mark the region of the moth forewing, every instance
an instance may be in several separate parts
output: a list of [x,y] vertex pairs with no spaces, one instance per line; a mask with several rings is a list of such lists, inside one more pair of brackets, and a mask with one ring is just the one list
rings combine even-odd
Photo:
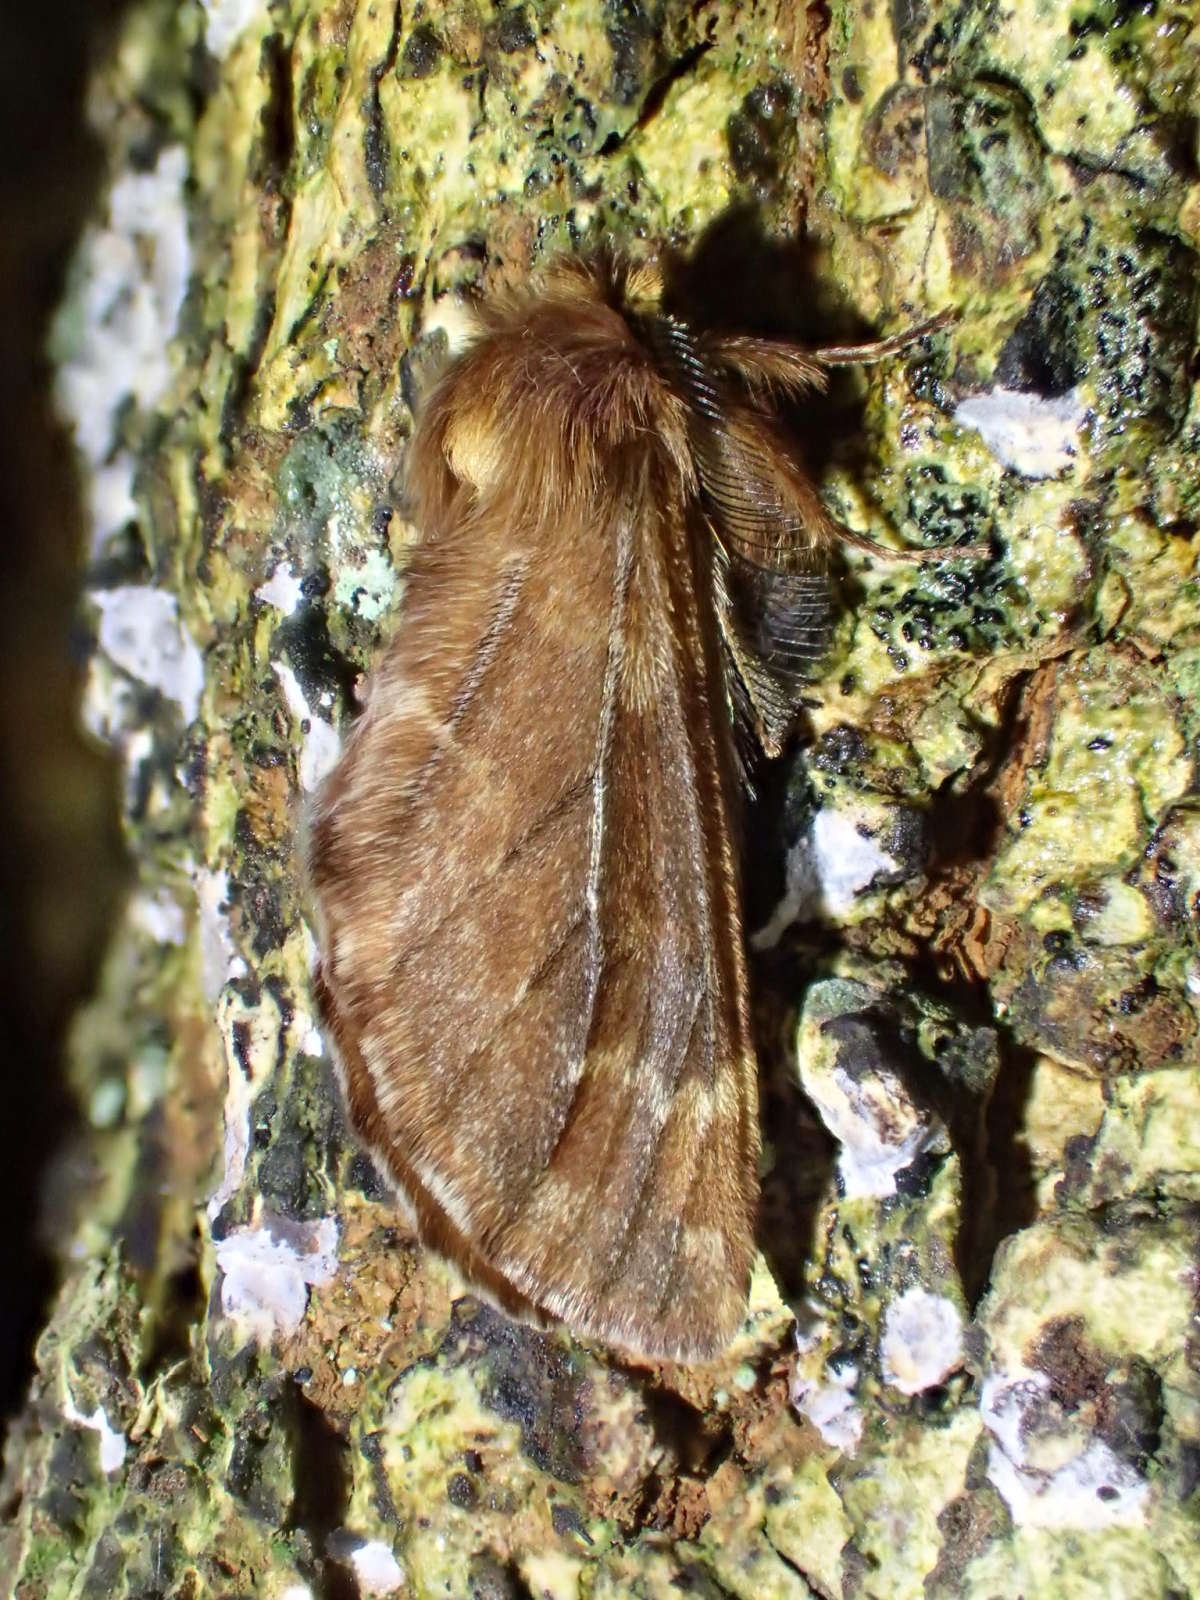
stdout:
[[722,1349],[743,1316],[752,1256],[759,1134],[733,836],[736,797],[708,552],[697,538],[685,406],[614,304],[619,286],[603,273],[569,268],[538,298],[485,309],[485,333],[438,387],[414,440],[410,468],[424,539],[414,555],[395,639],[374,676],[365,710],[315,804],[308,852],[321,949],[320,993],[355,1127],[411,1208],[421,1235],[509,1310],[551,1314],[580,1332],[639,1355],[701,1359]]
[[308,854],[322,962],[316,983],[354,1125],[412,1214],[421,1237],[507,1310],[568,1326],[638,1356],[699,1359],[719,1353],[744,1315],[753,1250],[760,1140],[735,846],[738,800],[730,706],[746,710],[762,748],[777,754],[791,726],[796,682],[810,676],[829,633],[828,553],[839,538],[896,557],[834,524],[763,406],[771,390],[820,389],[825,366],[891,355],[909,339],[812,351],[755,339],[703,336],[642,302],[654,274],[567,261],[548,274],[538,293],[483,306],[479,341],[455,362],[423,411],[407,466],[422,538],[412,557],[397,634],[372,678],[365,710],[314,804]]

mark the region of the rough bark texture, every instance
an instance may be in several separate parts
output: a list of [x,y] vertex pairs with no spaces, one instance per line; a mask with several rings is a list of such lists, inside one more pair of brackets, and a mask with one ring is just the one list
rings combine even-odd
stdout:
[[[91,482],[89,724],[123,755],[128,840],[139,874],[95,1001],[78,1021],[68,1071],[90,1126],[58,1224],[63,1273],[28,1404],[9,1441],[1,1566],[17,1596],[747,1596],[1161,1596],[1200,1593],[1193,1487],[1200,1440],[1194,1321],[1200,1154],[1200,807],[1198,795],[1200,416],[1192,380],[1196,325],[1196,24],[1184,4],[788,4],[546,4],[164,4],[135,9],[92,96],[113,177],[56,331],[62,390]],[[345,1131],[313,1013],[294,841],[303,795],[328,763],[360,672],[393,626],[407,542],[402,471],[414,400],[457,324],[457,290],[522,279],[541,254],[612,240],[699,254],[682,290],[711,317],[797,333],[891,331],[951,304],[959,325],[796,419],[832,508],[852,527],[911,543],[990,538],[998,554],[985,568],[848,560],[836,652],[808,699],[803,741],[752,829],[768,1172],[751,1317],[725,1361],[710,1369],[636,1370],[483,1309],[407,1236]]]

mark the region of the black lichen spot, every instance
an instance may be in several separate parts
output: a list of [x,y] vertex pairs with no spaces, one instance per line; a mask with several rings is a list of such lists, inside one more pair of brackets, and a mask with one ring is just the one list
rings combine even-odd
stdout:
[[[907,468],[904,477],[905,498],[903,504],[904,525],[908,528],[915,527],[923,544],[940,546],[964,543],[991,543],[997,532],[993,506],[985,492],[973,485],[952,479],[939,463],[924,463]],[[960,575],[939,574],[937,581],[943,587],[956,582],[965,591],[967,580]],[[947,588],[943,605],[953,605],[953,596]]]
[[1105,1441],[1117,1456],[1144,1471],[1160,1447],[1164,1412],[1163,1384],[1158,1372],[1142,1358],[1133,1357],[1127,1365],[1109,1373],[1109,1402],[1098,1429]]
[[578,1510],[573,1506],[562,1501],[556,1501],[551,1508],[551,1522],[554,1532],[560,1537],[575,1536],[581,1538],[589,1545],[593,1543],[584,1526]]
[[925,101],[928,176],[931,192],[949,208],[950,248],[959,269],[975,271],[989,281],[1003,281],[1038,247],[1049,188],[1044,169],[1044,156],[1027,99],[1016,91],[992,82],[974,81],[962,88],[943,81],[926,92]]
[[595,148],[598,123],[595,110],[590,101],[583,97],[575,97],[559,119],[559,133],[567,149],[577,156],[589,153]]
[[[937,1524],[941,1537],[941,1549],[937,1564],[926,1580],[927,1593],[951,1595],[962,1592],[966,1587],[962,1575],[967,1565],[994,1540],[1010,1531],[1011,1523],[1005,1503],[999,1495],[967,1492],[950,1501],[938,1515]],[[976,1469],[973,1456],[967,1472],[977,1471],[979,1482],[967,1477],[967,1491],[977,1490],[989,1482],[986,1475],[987,1455],[984,1451]]]
[[908,1165],[897,1172],[894,1179],[897,1196],[916,1199],[926,1196],[930,1191],[934,1179],[943,1162],[943,1157],[934,1151],[921,1151]]
[[1064,1145],[1064,1177],[1059,1186],[1067,1194],[1084,1190],[1090,1181],[1092,1171],[1093,1137],[1085,1134],[1077,1134],[1068,1138]]
[[897,1073],[902,1074],[913,1066],[915,1057],[910,1031],[890,1009],[882,1007],[846,1013],[828,1019],[822,1024],[821,1033],[835,1043],[839,1067],[853,1083]]
[[364,165],[372,190],[378,198],[382,198],[387,188],[389,172],[390,145],[386,121],[380,101],[379,84],[395,67],[399,43],[400,7],[398,3],[394,9],[391,33],[385,58],[372,70],[370,96],[366,107],[363,139]]
[[477,1499],[477,1491],[471,1480],[465,1473],[460,1472],[452,1475],[447,1484],[447,1497],[453,1506],[463,1510],[470,1510],[475,1506]]
[[469,1569],[469,1600],[531,1600],[531,1593],[513,1565],[503,1563],[490,1552],[480,1552],[472,1557]]
[[1026,1352],[1028,1364],[1044,1373],[1049,1380],[1049,1395],[1069,1414],[1075,1414],[1084,1404],[1094,1404],[1105,1392],[1106,1363],[1103,1356],[1087,1338],[1083,1318],[1079,1316],[1052,1318]]
[[285,914],[283,887],[268,865],[264,865],[262,851],[256,848],[246,850],[241,870],[231,883],[232,895],[253,931],[252,948],[256,957],[261,958],[283,945],[291,921]]
[[383,1202],[387,1200],[389,1192],[373,1161],[361,1151],[355,1151],[349,1163],[346,1180],[348,1185],[359,1190],[366,1199],[375,1202]]
[[[273,1136],[273,1124],[278,1111],[278,1103],[273,1093],[269,1089],[263,1091],[254,1102],[253,1111],[251,1137],[255,1149],[264,1150],[269,1147]],[[235,1024],[235,1029],[241,1027],[241,1024]]]
[[921,82],[927,85],[937,76],[943,73],[951,62],[952,50],[961,35],[963,14],[960,10],[948,23],[940,19],[931,29],[919,48],[913,51],[909,58],[911,64]]
[[611,97],[618,105],[631,106],[640,101],[649,86],[658,77],[663,61],[661,40],[662,18],[660,7],[646,4],[641,0],[603,0],[607,36],[612,56]]
[[289,1126],[276,1136],[258,1165],[256,1186],[269,1208],[289,1217],[300,1218],[305,1214],[308,1195],[308,1171],[303,1134],[293,1126]]
[[316,604],[302,604],[277,627],[271,641],[271,654],[274,659],[283,658],[295,674],[308,705],[314,708],[321,705],[323,696],[331,694],[343,700],[348,699],[356,674],[354,668],[334,646],[330,637],[326,612]]
[[510,54],[533,47],[536,42],[536,31],[524,6],[516,6],[500,14],[495,23],[495,40],[497,48],[503,53]]
[[928,20],[928,7],[925,0],[891,0],[892,31],[897,44],[898,64],[902,67],[905,59]]
[[327,570],[323,568],[319,568],[303,576],[300,585],[301,598],[307,602],[319,600],[329,592],[332,586],[332,582]]
[[877,875],[876,882],[883,884],[898,882],[923,872],[928,863],[931,852],[928,817],[925,813],[912,807],[896,806],[890,811],[888,829],[881,842],[881,849],[896,862],[895,868]]
[[925,113],[923,92],[910,86],[897,85],[888,89],[875,104],[864,123],[862,138],[863,153],[875,168],[889,177],[896,177],[902,170],[914,167],[925,158]]
[[1172,430],[1184,419],[1189,393],[1188,366],[1192,344],[1199,273],[1195,253],[1177,239],[1147,228],[1136,233],[1129,250],[1115,256],[1099,245],[1092,268],[1096,364],[1099,369],[1100,410],[1112,434],[1120,434],[1131,420],[1147,419],[1158,433]]
[[1079,288],[1064,271],[1052,270],[1039,282],[1027,310],[1004,345],[996,369],[996,381],[1000,386],[1035,393],[1050,399],[1068,392],[1083,379],[1086,369],[1077,341],[1078,314],[1084,302]]
[[826,731],[811,751],[810,763],[817,771],[852,777],[860,774],[862,768],[869,758],[869,748],[861,732],[850,725],[840,724]]
[[469,1365],[484,1402],[502,1418],[520,1425],[523,1449],[537,1467],[566,1482],[579,1482],[584,1466],[580,1433],[584,1384],[574,1360],[555,1338],[539,1333],[474,1300],[457,1302],[448,1343],[456,1338],[455,1358]]
[[384,1435],[378,1431],[363,1436],[360,1447],[362,1457],[368,1464],[370,1476],[372,1500],[379,1518],[387,1525],[396,1528],[401,1527],[401,1519],[390,1488],[384,1451]]
[[794,120],[791,114],[792,89],[784,80],[777,80],[755,88],[746,95],[739,109],[730,115],[726,128],[726,137],[732,166],[738,178],[763,187],[769,185],[781,171],[786,145],[794,131]]
[[400,76],[414,79],[423,79],[432,75],[437,68],[442,54],[442,44],[435,29],[428,23],[420,23],[411,33],[405,43],[401,56]]

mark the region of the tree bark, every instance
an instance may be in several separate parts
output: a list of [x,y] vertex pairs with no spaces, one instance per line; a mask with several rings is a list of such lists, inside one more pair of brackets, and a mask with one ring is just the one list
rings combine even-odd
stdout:
[[[3,1567],[17,1596],[744,1596],[1160,1596],[1200,1592],[1190,1488],[1200,1429],[1192,1324],[1200,1147],[1200,807],[1198,796],[1200,414],[1193,385],[1200,194],[1188,142],[1199,68],[1185,9],[1119,10],[1093,30],[1068,6],[606,4],[165,4],[132,10],[91,94],[112,175],[55,331],[61,396],[89,476],[87,725],[121,753],[135,887],[71,1049],[68,1075],[88,1126],[53,1214],[63,1276],[6,1458]],[[345,1128],[312,997],[295,838],[304,804],[353,708],[354,683],[402,617],[405,447],[420,390],[458,328],[462,293],[520,283],[550,253],[606,245],[664,252],[696,316],[815,340],[894,332],[952,306],[958,323],[792,418],[829,507],[851,528],[897,545],[990,541],[992,561],[908,565],[847,553],[836,643],[789,758],[765,778],[747,835],[767,1155],[751,1316],[725,1359],[709,1368],[638,1367],[487,1309],[411,1238]]]

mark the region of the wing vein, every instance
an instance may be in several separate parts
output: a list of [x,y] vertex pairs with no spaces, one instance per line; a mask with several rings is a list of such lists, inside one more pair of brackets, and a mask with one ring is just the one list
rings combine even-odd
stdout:
[[539,816],[514,840],[497,864],[466,883],[433,923],[396,955],[389,970],[392,978],[415,956],[425,948],[466,901],[487,882],[496,877],[511,864],[537,839],[538,835],[569,811],[583,793],[589,780],[585,778],[564,792],[548,810]]
[[466,1073],[472,1061],[491,1046],[509,1018],[525,1003],[529,996],[549,975],[571,940],[572,936],[583,920],[582,911],[565,926],[560,937],[534,970],[513,1001],[494,1020],[494,1025],[486,1037],[473,1046],[463,1059],[462,1065],[454,1074],[454,1081],[459,1082]]
[[607,769],[615,725],[623,650],[624,620],[633,565],[634,527],[626,505],[622,511],[617,536],[617,553],[595,766],[593,770],[593,799],[589,858],[585,897],[591,933],[585,1004],[586,1025],[582,1031],[582,1055],[575,1068],[577,1080],[582,1075],[596,1007],[603,956],[603,942],[599,916],[599,884],[602,870]]
[[[610,1289],[627,1257],[627,1240],[636,1232],[644,1213],[651,1178],[656,1170],[664,1133],[670,1114],[658,1122],[639,1182],[637,1194],[626,1213],[620,1235],[615,1245],[612,1258],[597,1287],[597,1294],[601,1295]],[[701,1009],[701,1001],[707,990],[702,980],[696,986],[682,1057],[687,1059]]]

